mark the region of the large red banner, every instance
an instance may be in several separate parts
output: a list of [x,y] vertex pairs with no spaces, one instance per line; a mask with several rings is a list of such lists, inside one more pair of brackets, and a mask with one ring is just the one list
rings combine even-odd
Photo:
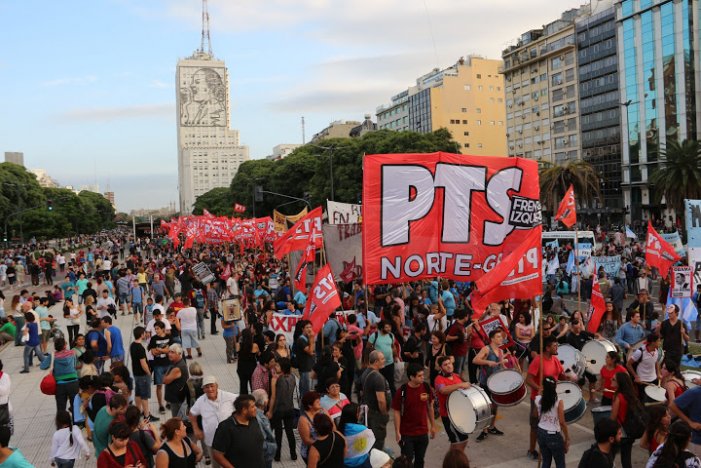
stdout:
[[274,251],[275,257],[279,259],[288,253],[293,251],[304,250],[310,242],[313,242],[316,248],[320,248],[323,244],[322,217],[322,208],[319,206],[310,212],[298,221],[286,232],[278,239],[274,241]]
[[366,155],[363,161],[363,252],[364,280],[367,284],[396,283],[440,276],[461,281],[475,281],[498,264],[502,257],[515,249],[526,235],[542,222],[537,161],[518,158],[485,157],[440,153],[425,154]]

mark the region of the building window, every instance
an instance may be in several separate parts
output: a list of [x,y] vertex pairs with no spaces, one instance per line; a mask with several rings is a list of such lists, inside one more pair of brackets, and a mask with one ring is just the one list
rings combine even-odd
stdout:
[[469,122],[466,120],[462,120],[462,124],[466,124]]
[[466,148],[469,148],[470,147],[470,143],[464,143],[464,145],[462,145]]
[[477,114],[481,114],[481,108],[476,108],[475,111]]
[[477,79],[481,79],[481,74],[477,74],[476,77]]
[[483,86],[482,85],[478,85],[478,91],[482,91],[483,90]]
[[468,109],[467,108],[463,108],[462,107],[461,112],[466,113],[468,112]]
[[466,91],[470,91],[471,89],[471,85],[464,85],[464,90]]
[[464,131],[463,134],[464,132],[464,136],[469,136],[469,131]]
[[481,148],[484,146],[480,143],[477,143],[477,148]]
[[476,120],[475,122],[477,126],[481,125],[481,120]]
[[494,126],[495,125],[495,121],[493,120],[491,120],[490,123],[490,125]]

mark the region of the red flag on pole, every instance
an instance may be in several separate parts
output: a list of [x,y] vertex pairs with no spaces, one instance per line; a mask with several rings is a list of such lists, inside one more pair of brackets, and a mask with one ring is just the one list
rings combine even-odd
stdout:
[[646,262],[649,266],[658,268],[663,278],[666,278],[669,270],[674,263],[680,259],[673,246],[663,239],[657,232],[648,220],[648,226],[645,253],[645,258]]
[[246,206],[236,203],[235,202],[233,211],[237,213],[244,213],[246,210]]
[[555,219],[561,221],[565,226],[570,227],[577,223],[575,198],[573,187],[573,185],[570,185],[559,206]]
[[314,262],[316,254],[316,246],[312,240],[307,246],[297,266],[294,277],[294,282],[295,288],[306,294],[307,290],[306,282],[307,270],[308,265]]
[[494,267],[475,282],[476,289],[471,296],[471,303],[474,311],[473,316],[480,317],[484,312],[487,306],[491,303],[513,298],[528,298],[542,294],[542,260],[541,249],[542,227],[540,225],[530,231],[522,241],[518,248],[502,259],[500,263]]
[[589,309],[589,320],[586,327],[586,330],[591,333],[597,333],[606,308],[605,300],[602,294],[599,283],[596,279],[593,284],[590,304]]
[[330,265],[326,263],[317,273],[312,290],[306,304],[303,319],[311,321],[314,333],[318,334],[322,329],[329,316],[335,309],[341,305],[341,301]]
[[322,209],[320,205],[298,221],[286,232],[278,239],[274,243],[274,253],[276,258],[280,259],[289,252],[303,250],[305,249],[310,241],[314,243],[316,248],[320,248],[323,241],[321,216],[322,218]]

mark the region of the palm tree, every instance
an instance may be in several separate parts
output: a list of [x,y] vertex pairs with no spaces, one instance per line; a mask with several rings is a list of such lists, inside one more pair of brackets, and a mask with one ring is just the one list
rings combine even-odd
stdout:
[[664,149],[660,149],[660,164],[656,171],[649,175],[649,182],[655,186],[654,195],[658,203],[665,197],[667,206],[675,210],[677,214],[683,213],[683,208],[684,199],[701,199],[701,146],[697,141],[685,140],[681,143],[674,141],[669,141]]
[[594,200],[600,200],[600,178],[595,168],[587,161],[578,160],[569,162],[565,165],[555,165],[546,161],[539,161],[540,173],[540,195],[544,208],[549,211],[555,212],[562,198],[570,185],[573,185],[576,199],[579,203],[591,204]]

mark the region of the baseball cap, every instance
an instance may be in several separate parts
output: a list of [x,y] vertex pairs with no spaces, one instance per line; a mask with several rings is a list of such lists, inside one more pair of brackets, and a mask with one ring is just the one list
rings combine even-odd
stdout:
[[212,375],[208,375],[204,377],[202,381],[202,385],[203,387],[207,385],[213,384],[217,384],[218,383],[216,377]]

